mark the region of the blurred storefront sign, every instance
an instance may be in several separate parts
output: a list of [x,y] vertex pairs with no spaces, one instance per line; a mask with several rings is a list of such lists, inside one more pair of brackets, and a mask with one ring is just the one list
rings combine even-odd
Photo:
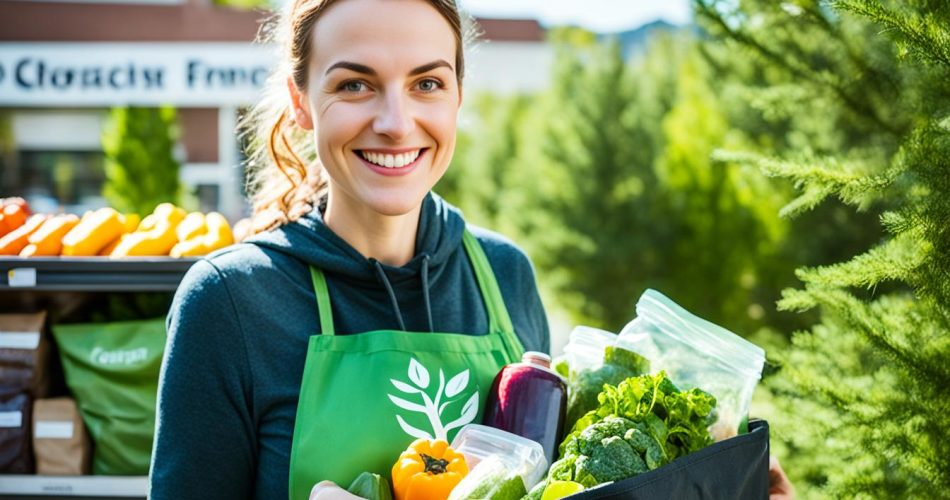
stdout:
[[148,106],[171,105],[178,107],[200,107],[241,106],[253,103],[264,85],[274,60],[271,48],[247,43],[0,43],[0,106],[63,107],[103,107],[127,105]]

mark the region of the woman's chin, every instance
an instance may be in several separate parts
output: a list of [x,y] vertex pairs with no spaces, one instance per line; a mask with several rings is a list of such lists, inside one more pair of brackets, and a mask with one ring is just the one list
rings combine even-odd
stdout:
[[411,213],[419,207],[428,191],[427,190],[416,193],[406,193],[405,191],[391,192],[384,192],[366,193],[370,196],[364,197],[364,203],[371,208],[374,212],[387,216],[403,216]]

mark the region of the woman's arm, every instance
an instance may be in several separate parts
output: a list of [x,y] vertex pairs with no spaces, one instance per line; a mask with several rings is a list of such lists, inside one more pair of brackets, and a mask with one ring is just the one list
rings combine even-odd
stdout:
[[238,499],[251,497],[255,473],[256,440],[254,420],[251,411],[251,380],[243,332],[226,283],[220,272],[210,261],[201,260],[191,267],[178,290],[167,320],[168,337],[160,376],[155,438],[150,477],[150,499],[155,500],[194,498]]

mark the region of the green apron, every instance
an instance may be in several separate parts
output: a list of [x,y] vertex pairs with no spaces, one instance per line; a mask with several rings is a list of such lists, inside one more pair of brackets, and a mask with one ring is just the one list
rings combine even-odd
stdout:
[[488,335],[382,330],[341,336],[335,335],[326,281],[320,270],[311,268],[322,334],[310,336],[295,423],[289,474],[290,500],[307,499],[313,486],[323,480],[330,480],[345,488],[362,472],[369,471],[389,478],[392,467],[399,455],[417,438],[452,440],[462,425],[481,422],[485,398],[494,378],[503,366],[520,360],[523,348],[515,333],[489,262],[477,240],[466,230],[463,238],[464,248],[474,270],[489,317]]

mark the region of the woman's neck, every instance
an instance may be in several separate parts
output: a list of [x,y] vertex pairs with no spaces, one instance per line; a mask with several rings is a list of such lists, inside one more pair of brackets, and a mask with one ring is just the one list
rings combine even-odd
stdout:
[[325,224],[336,234],[367,258],[373,258],[384,264],[399,267],[409,262],[415,254],[415,244],[418,227],[421,205],[405,215],[391,216],[380,214],[342,192],[331,188],[328,195],[326,211],[323,216]]

